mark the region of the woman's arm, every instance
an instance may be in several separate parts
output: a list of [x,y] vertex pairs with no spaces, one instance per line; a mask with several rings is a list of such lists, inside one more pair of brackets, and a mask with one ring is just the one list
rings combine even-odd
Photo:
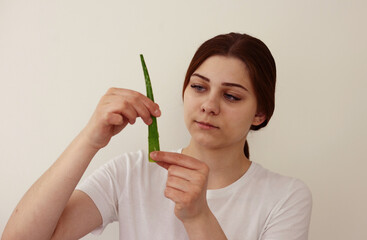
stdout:
[[[111,137],[120,132],[128,123],[134,124],[137,117],[141,117],[146,124],[151,124],[151,115],[158,117],[160,113],[158,105],[143,95],[134,91],[123,89],[111,88],[102,98],[88,124],[55,162],[28,190],[14,210],[3,233],[2,239],[19,239],[36,240],[56,238],[65,239],[76,239],[86,234],[102,223],[102,218],[92,200],[84,193],[74,190],[94,155],[110,141]],[[63,234],[68,234],[67,238]]]
[[[81,177],[97,150],[87,145],[82,133],[74,139],[74,140],[67,148],[60,157],[31,187],[26,193],[14,210],[4,231],[2,239],[50,239],[62,213],[69,199]],[[93,217],[95,222],[101,222],[101,217],[97,215]]]

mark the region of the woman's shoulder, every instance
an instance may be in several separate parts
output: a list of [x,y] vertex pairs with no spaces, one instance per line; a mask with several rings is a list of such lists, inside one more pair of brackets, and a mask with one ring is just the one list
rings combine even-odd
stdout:
[[257,186],[267,190],[270,194],[275,195],[286,197],[292,197],[308,199],[308,201],[312,201],[312,195],[310,190],[308,186],[305,182],[298,178],[285,175],[278,173],[268,169],[257,163],[254,163],[254,181]]

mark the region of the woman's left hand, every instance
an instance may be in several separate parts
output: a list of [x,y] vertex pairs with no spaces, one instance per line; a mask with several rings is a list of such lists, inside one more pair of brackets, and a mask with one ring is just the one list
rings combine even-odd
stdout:
[[156,161],[158,165],[168,170],[168,174],[165,191],[165,196],[175,202],[175,214],[183,223],[187,222],[194,221],[209,215],[210,211],[207,203],[206,196],[209,168],[205,163],[196,159],[183,154],[168,152],[159,152],[151,152],[151,158]]

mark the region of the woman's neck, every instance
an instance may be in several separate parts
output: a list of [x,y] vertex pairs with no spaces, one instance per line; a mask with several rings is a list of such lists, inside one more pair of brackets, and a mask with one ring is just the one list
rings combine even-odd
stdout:
[[239,147],[233,146],[225,148],[209,148],[195,144],[192,140],[187,147],[183,149],[182,153],[188,155],[206,163],[209,166],[208,189],[217,189],[225,187],[231,184],[240,178],[247,171],[251,164],[251,160],[247,159],[243,152],[243,147]]

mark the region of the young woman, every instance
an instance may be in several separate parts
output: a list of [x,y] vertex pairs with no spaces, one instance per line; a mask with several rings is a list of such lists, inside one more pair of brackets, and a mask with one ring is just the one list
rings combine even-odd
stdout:
[[265,239],[307,240],[312,204],[311,195],[307,187],[299,180],[276,174],[249,160],[249,151],[246,139],[248,132],[265,127],[273,114],[276,73],[275,62],[270,52],[263,42],[246,34],[231,33],[217,36],[203,43],[195,54],[188,68],[183,87],[184,119],[192,138],[187,146],[174,152],[154,152],[150,155],[157,163],[149,163],[147,153],[141,151],[123,154],[113,159],[76,187],[86,168],[97,151],[107,145],[112,137],[140,117],[147,124],[151,123],[151,116],[160,117],[159,106],[140,93],[124,89],[112,88],[102,98],[88,124],[67,148],[57,161],[38,179],[21,200],[8,222],[2,239],[78,239],[92,231],[99,233],[110,222],[119,221],[120,239],[242,239],[246,240]]

